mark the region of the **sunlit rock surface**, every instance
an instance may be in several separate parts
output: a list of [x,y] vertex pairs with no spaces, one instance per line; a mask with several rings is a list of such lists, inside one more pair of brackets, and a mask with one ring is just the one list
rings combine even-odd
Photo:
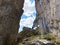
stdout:
[[24,0],[0,0],[0,45],[15,45],[13,44],[16,40],[16,34],[18,33],[19,25],[20,18],[23,12],[22,7],[23,9],[23,6]]
[[53,42],[46,40],[34,39],[35,40],[28,41],[24,41],[21,43],[18,44],[20,45],[55,45],[54,42]]
[[58,0],[36,0],[35,5],[36,3],[36,9],[37,13],[36,20],[34,22],[33,29],[35,27],[39,27],[39,28],[42,33],[42,34],[52,32],[54,35],[59,36],[60,34],[60,1]]

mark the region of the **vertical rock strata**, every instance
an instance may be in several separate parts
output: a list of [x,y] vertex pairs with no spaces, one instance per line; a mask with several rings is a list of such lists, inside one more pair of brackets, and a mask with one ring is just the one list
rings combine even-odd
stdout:
[[0,0],[0,45],[14,45],[13,42],[15,42],[16,36],[18,32],[19,26],[19,24],[20,18],[23,12],[23,8],[22,10],[23,6],[24,0]]
[[[33,25],[33,27],[39,27],[39,28],[43,33],[47,33],[51,32],[56,35],[59,36],[60,32],[60,1],[58,0],[35,0],[36,7],[37,15]],[[38,25],[35,25],[36,24]]]

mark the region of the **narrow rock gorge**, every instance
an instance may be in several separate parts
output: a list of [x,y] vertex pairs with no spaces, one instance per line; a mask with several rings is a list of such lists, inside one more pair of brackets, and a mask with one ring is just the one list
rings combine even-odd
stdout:
[[23,11],[22,7],[23,9],[24,0],[0,0],[0,45],[16,45],[14,44],[16,41],[16,36],[18,32],[20,19],[23,12]]
[[[17,34],[18,32],[20,19],[22,15],[23,11],[23,9],[22,9],[24,4],[24,0],[0,0],[0,45],[16,45],[17,39]],[[40,28],[38,30],[42,31],[41,32],[40,36],[42,34],[52,33],[56,36],[54,37],[59,37],[60,38],[59,34],[60,36],[60,0],[35,0],[35,4],[37,15],[36,13],[36,18],[33,24],[33,28],[32,26],[33,29],[36,27]],[[29,28],[24,28],[30,30],[32,29]],[[30,33],[29,32],[29,34],[30,34]],[[31,45],[32,45],[32,44],[31,43]],[[39,45],[39,44],[38,43],[38,45]]]

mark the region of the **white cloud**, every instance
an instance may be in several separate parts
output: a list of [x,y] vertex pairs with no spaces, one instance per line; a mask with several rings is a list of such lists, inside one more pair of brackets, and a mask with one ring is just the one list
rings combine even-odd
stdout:
[[35,14],[33,13],[36,13],[35,8],[35,2],[34,0],[32,4],[30,0],[25,0],[24,7],[23,6],[24,13],[22,14],[28,17],[26,18],[22,18],[20,21],[20,25],[19,32],[23,30],[22,29],[25,25],[25,27],[29,27],[32,28],[33,22],[35,18]]
[[30,0],[25,1],[27,0],[25,0],[24,6],[23,10],[24,8],[24,13],[23,14],[27,16],[31,16],[32,13],[36,12],[35,9],[35,2],[34,0],[32,4]]
[[[29,17],[24,19],[23,17],[20,22],[20,26],[24,26],[29,27],[31,28],[33,24],[33,22],[35,18],[36,17],[32,14],[34,13],[36,13],[35,8],[35,2],[34,0],[32,4],[30,0],[25,0],[23,10],[24,8],[24,13],[22,13],[26,16],[27,16]],[[31,16],[32,15],[32,18]]]
[[20,26],[23,26],[32,28],[33,22],[35,18],[36,17],[27,17],[29,18],[24,19],[26,18],[21,19],[20,24]]

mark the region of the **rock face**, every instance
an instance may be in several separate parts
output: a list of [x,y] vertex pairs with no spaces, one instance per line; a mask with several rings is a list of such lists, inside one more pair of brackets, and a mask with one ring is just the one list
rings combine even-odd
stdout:
[[17,32],[18,34],[19,24],[20,18],[23,12],[22,7],[23,9],[23,6],[24,0],[0,0],[0,45],[14,45],[13,42],[14,44],[16,37]]
[[35,40],[27,41],[23,41],[23,43],[19,43],[19,45],[55,45],[54,42],[53,42],[46,40],[34,39]]
[[[33,28],[34,27],[39,27],[39,28],[43,33],[47,33],[51,32],[56,35],[58,36],[60,33],[60,1],[58,0],[51,0],[53,1],[49,0],[37,0],[35,1],[37,14],[36,19],[34,22]],[[36,25],[35,26],[35,24],[36,24]]]

